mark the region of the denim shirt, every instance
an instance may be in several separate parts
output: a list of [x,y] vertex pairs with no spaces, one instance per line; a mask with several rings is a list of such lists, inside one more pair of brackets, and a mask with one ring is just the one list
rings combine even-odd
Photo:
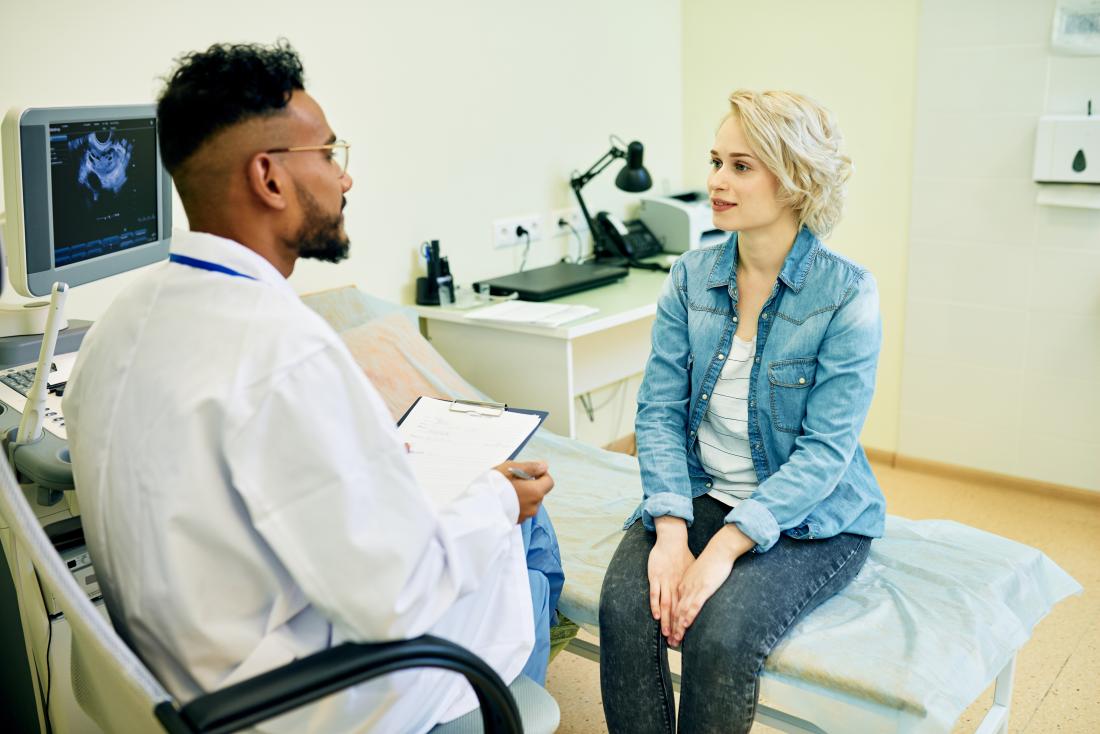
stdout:
[[[753,495],[740,503],[725,517],[756,543],[755,552],[768,551],[782,532],[795,539],[827,538],[844,531],[877,538],[884,530],[885,501],[858,440],[873,394],[881,337],[881,323],[876,282],[866,270],[827,249],[808,229],[802,227],[760,314],[748,396],[749,442],[758,485]],[[626,525],[640,518],[653,531],[655,517],[671,515],[693,522],[692,499],[711,490],[711,483],[696,453],[697,429],[707,410],[707,401],[721,371],[737,327],[736,232],[724,244],[685,253],[673,267],[658,302],[652,334],[652,348],[638,396],[636,436],[645,499]]]

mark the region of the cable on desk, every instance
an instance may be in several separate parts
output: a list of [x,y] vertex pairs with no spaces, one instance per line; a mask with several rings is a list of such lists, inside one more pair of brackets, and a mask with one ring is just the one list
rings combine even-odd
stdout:
[[599,405],[594,405],[592,400],[591,391],[577,396],[590,422],[594,422],[594,416],[595,412],[604,408],[621,396],[625,397],[623,389],[631,377],[621,379],[613,384],[613,390],[609,396]]
[[[51,691],[50,653],[52,642],[52,634],[53,620],[50,615],[44,587],[38,574],[37,568],[33,569],[43,605],[43,610],[46,614],[47,632],[47,644],[45,652],[45,671],[44,716],[46,734],[52,734],[52,725],[49,708]],[[34,657],[32,653],[32,662]]]
[[592,405],[590,393],[585,393],[578,396],[578,398],[590,422],[594,422],[594,409]]
[[576,255],[572,262],[579,264],[584,261],[583,249],[584,249],[583,241],[578,230],[569,221],[564,218],[559,218],[558,223],[558,227],[568,227],[576,238],[577,242],[577,248]]
[[517,225],[516,232],[517,237],[525,237],[525,244],[520,266],[519,268],[519,272],[523,272],[525,268],[531,244],[531,239],[529,231],[521,225]]

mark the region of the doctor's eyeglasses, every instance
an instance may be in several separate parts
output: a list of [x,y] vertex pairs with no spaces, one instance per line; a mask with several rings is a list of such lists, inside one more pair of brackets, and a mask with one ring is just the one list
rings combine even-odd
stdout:
[[327,151],[329,159],[340,169],[340,175],[346,174],[349,158],[350,143],[342,140],[338,140],[329,144],[313,146],[302,146],[278,148],[267,150],[266,153],[285,153],[319,151]]

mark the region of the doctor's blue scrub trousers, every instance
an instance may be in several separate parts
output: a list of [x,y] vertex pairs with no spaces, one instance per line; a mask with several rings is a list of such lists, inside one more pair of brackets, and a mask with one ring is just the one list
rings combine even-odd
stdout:
[[541,506],[536,515],[520,524],[525,548],[534,615],[535,643],[531,655],[521,673],[544,687],[550,652],[550,627],[556,623],[556,608],[564,583],[564,575],[557,538],[545,507]]
[[[795,540],[783,535],[767,553],[747,553],[737,560],[729,577],[702,608],[682,641],[681,696],[677,718],[667,657],[667,643],[651,613],[649,598],[648,559],[657,537],[638,520],[626,531],[605,574],[600,603],[601,690],[608,728],[611,733],[647,734],[681,732],[748,732],[752,724],[759,692],[759,676],[768,654],[791,626],[846,586],[865,563],[872,539],[847,533],[820,540]],[[689,549],[697,558],[713,535],[721,529],[730,508],[704,494],[693,500],[694,521],[688,532]]]

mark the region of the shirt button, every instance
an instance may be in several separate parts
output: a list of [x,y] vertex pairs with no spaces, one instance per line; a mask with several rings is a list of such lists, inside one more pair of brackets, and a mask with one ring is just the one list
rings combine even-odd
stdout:
[[760,361],[760,357],[758,356],[754,359],[755,363],[759,363]]
[[756,405],[756,401],[754,400],[752,401],[750,401],[750,407],[755,407]]
[[798,379],[798,383],[801,384],[805,384],[806,380],[803,376]]
[[690,433],[691,436],[695,436],[696,435],[696,431],[694,430],[693,429]]
[[735,315],[732,319],[733,322],[737,322],[738,321],[738,317],[736,316]]
[[711,488],[712,486],[712,482],[708,482],[704,485],[708,488]]
[[702,393],[701,399],[705,401],[708,400],[708,395],[704,393],[703,395]]
[[768,317],[768,313],[763,313],[761,318],[766,320]]
[[724,359],[725,357],[725,355],[720,353],[717,356],[717,360],[720,361]]

